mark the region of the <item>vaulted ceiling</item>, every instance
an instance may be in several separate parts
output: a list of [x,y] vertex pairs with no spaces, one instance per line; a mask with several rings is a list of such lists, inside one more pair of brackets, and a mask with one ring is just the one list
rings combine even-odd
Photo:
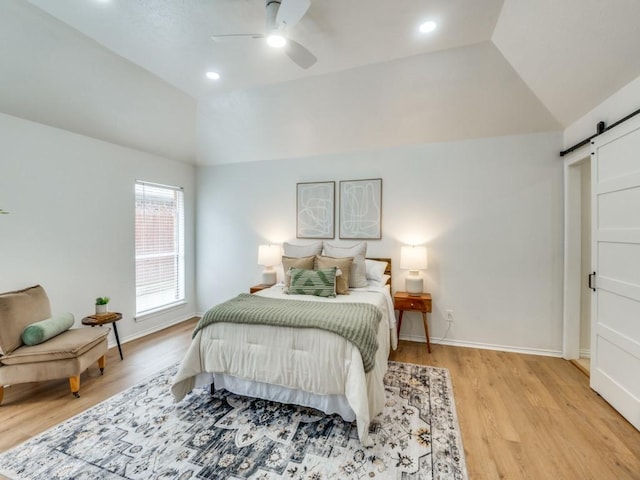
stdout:
[[[305,71],[284,55],[254,38],[215,43],[211,34],[264,32],[264,0],[67,0],[4,0],[0,5],[0,30],[9,41],[0,45],[0,111],[183,161],[210,164],[297,157],[423,143],[564,129],[640,74],[640,27],[640,0],[355,0],[313,0],[308,12],[289,34],[318,57],[317,63]],[[416,27],[427,18],[438,22],[438,28],[430,34],[419,34]],[[220,73],[221,79],[213,82],[204,76],[210,69]]]

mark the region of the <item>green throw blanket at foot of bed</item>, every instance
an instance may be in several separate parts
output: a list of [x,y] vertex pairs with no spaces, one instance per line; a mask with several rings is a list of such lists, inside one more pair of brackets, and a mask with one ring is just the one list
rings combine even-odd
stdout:
[[257,324],[303,328],[318,328],[338,334],[355,345],[361,353],[365,372],[369,372],[374,367],[375,353],[378,347],[376,335],[382,312],[375,306],[363,303],[339,303],[291,300],[269,298],[248,294],[241,294],[236,297],[213,307],[204,314],[193,333],[193,338],[198,331],[211,324],[225,322],[230,323]]

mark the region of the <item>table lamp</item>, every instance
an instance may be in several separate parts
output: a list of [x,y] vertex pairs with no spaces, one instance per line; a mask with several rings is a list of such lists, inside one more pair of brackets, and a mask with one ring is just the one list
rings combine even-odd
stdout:
[[276,271],[273,267],[281,263],[281,248],[277,245],[260,245],[258,255],[258,264],[266,267],[262,273],[262,283],[266,285],[274,285],[277,280],[277,275]]
[[423,279],[420,274],[419,270],[427,269],[428,265],[427,249],[426,246],[402,246],[401,251],[400,268],[405,269],[409,269],[409,273],[405,281],[405,286],[407,293],[411,296],[419,296],[423,291]]

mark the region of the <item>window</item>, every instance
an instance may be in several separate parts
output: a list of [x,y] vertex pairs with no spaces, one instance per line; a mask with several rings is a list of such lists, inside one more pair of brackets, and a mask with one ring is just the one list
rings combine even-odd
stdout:
[[138,315],[149,313],[184,302],[184,203],[182,188],[154,184],[137,181],[135,187],[135,252],[136,274],[136,311]]

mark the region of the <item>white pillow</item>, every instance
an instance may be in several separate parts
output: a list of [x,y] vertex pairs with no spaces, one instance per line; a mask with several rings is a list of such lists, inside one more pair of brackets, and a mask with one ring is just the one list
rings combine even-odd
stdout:
[[387,266],[387,262],[373,260],[371,259],[365,259],[366,271],[366,276],[368,280],[374,280],[380,282],[382,279],[385,272]]
[[386,285],[388,281],[391,277],[390,275],[383,275],[381,279],[381,280],[368,279],[368,286],[377,287],[382,287]]
[[309,244],[303,245],[298,245],[292,244],[285,242],[283,245],[284,256],[293,257],[304,257],[320,255],[322,251],[323,244],[322,241],[318,241]]
[[362,242],[346,247],[324,242],[324,255],[337,258],[352,257],[354,258],[351,268],[349,282],[349,288],[355,288],[366,287],[368,284],[366,274],[366,267],[365,260],[367,244],[366,242]]

